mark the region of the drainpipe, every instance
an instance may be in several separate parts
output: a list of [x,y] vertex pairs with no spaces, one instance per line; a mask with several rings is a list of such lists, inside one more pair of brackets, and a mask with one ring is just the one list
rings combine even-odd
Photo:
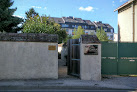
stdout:
[[134,0],[132,3],[132,11],[133,23],[133,42],[135,42],[135,21],[134,18],[135,20],[135,16],[134,5]]

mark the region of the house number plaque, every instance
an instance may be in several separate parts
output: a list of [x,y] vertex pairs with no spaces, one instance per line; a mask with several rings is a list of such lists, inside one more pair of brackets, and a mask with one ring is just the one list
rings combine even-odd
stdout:
[[56,46],[54,45],[49,45],[48,48],[48,50],[56,50]]

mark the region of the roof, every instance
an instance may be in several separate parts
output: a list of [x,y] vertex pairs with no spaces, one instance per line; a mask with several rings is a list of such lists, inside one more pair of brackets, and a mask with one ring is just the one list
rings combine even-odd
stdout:
[[110,25],[105,23],[103,23],[100,21],[98,22],[94,22],[94,23],[96,26],[97,27],[110,28],[114,28]]
[[65,22],[69,22],[78,23],[86,23],[80,18],[68,17],[61,17],[63,18]]
[[[114,28],[110,25],[105,23],[102,23],[102,21],[96,22],[92,22],[89,20],[84,20],[81,18],[75,18],[72,16],[68,16],[70,17],[61,17],[63,18],[52,17],[48,18],[55,21],[55,22],[60,24],[61,23],[69,23],[82,25],[86,25],[98,27],[108,28],[112,28],[112,29]],[[71,28],[70,26],[69,28]],[[72,28],[73,30],[73,27]]]
[[61,18],[53,17],[49,17],[50,20],[53,20],[57,23],[64,23],[63,19]]
[[128,1],[116,9],[115,8],[114,12],[120,9],[134,1],[136,0],[130,0]]
[[61,17],[63,18],[51,17],[48,19],[53,20],[57,23],[63,23],[67,22],[72,23],[79,23],[91,25],[94,25],[94,23],[93,23],[89,20],[84,20],[80,18],[75,18],[70,16],[68,17]]
[[94,22],[97,26],[98,27],[107,27],[101,22]]
[[100,43],[100,42],[96,35],[81,35],[83,45],[84,44],[96,43]]
[[108,24],[103,24],[108,28],[114,28],[112,26]]
[[85,20],[83,21],[89,25],[95,25],[89,20]]

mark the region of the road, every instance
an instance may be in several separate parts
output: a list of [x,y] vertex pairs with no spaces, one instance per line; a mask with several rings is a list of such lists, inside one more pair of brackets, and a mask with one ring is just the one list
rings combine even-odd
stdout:
[[0,90],[0,92],[137,92],[137,89],[136,91],[134,90],[82,90],[76,89],[72,90],[68,89],[70,90],[66,89],[36,89],[34,90]]

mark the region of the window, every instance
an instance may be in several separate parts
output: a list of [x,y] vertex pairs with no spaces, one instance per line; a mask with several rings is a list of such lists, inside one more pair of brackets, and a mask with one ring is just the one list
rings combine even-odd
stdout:
[[91,26],[91,28],[94,28],[94,26]]
[[104,28],[104,31],[107,32],[107,30],[108,29]]
[[69,25],[67,24],[62,24],[62,27],[69,27]]
[[70,30],[66,29],[66,33],[69,34],[68,30],[69,31]]
[[111,29],[111,33],[113,33],[113,29]]
[[72,30],[72,35],[74,35],[74,30]]
[[75,25],[75,28],[78,28],[78,25]]
[[88,34],[88,31],[85,31],[85,34]]
[[72,35],[72,30],[70,28],[68,34],[71,35]]
[[110,35],[110,39],[113,39],[113,35]]
[[88,35],[88,32],[84,33],[87,35]]
[[89,27],[85,25],[85,29],[87,29]]
[[72,25],[72,27],[75,27],[75,25]]
[[94,32],[90,32],[90,35],[95,35],[95,33]]

